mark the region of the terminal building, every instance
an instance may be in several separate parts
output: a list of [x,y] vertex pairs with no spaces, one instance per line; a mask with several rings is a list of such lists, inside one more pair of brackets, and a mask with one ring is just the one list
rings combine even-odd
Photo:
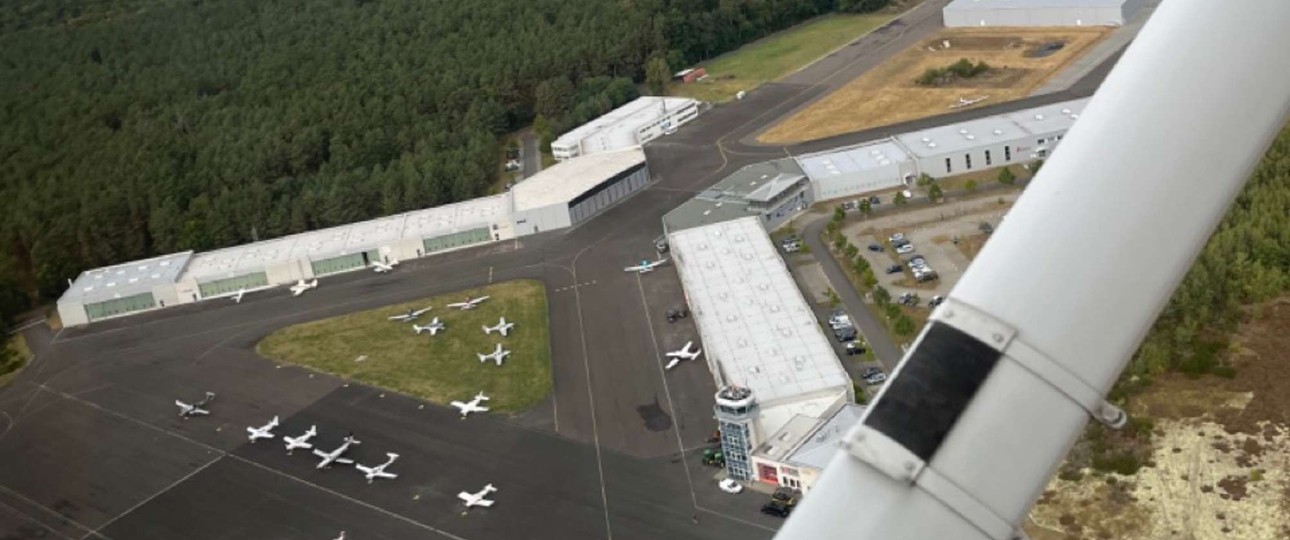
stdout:
[[289,284],[322,276],[367,268],[377,261],[406,260],[547,231],[574,226],[645,187],[650,179],[643,150],[637,146],[557,164],[512,187],[507,193],[202,253],[183,252],[81,272],[57,303],[62,324],[69,326],[155,309]]
[[773,440],[789,425],[825,423],[855,401],[852,382],[758,218],[746,217],[686,229],[669,235],[670,248],[703,345],[705,359],[718,387],[715,409],[728,474],[735,479],[810,489],[800,483],[804,475],[786,456],[762,451],[768,440],[777,449],[800,448],[816,430],[798,430],[782,440]]
[[689,98],[643,96],[562,135],[551,143],[552,156],[561,161],[577,157],[642,145],[660,136],[668,134],[697,117],[699,113],[699,102]]
[[1145,5],[1145,0],[955,0],[943,8],[944,26],[949,27],[992,27],[1003,26],[1026,27],[1061,26],[1122,26]]

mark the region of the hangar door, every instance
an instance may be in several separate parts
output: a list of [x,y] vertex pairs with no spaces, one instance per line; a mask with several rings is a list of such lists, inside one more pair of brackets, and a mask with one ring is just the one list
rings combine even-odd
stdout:
[[458,247],[491,241],[492,237],[488,227],[476,228],[423,239],[424,252],[428,254]]
[[356,253],[315,261],[311,261],[311,267],[315,276],[325,275],[365,267],[365,253]]
[[242,289],[252,289],[268,286],[267,275],[263,271],[229,278],[199,283],[200,294],[203,298],[236,292]]
[[138,311],[149,309],[155,306],[155,301],[151,292],[84,305],[84,307],[88,320],[92,321]]
[[622,172],[609,179],[570,202],[569,207],[570,223],[575,225],[595,215],[601,211],[646,186],[649,182],[649,175],[648,168],[642,164]]

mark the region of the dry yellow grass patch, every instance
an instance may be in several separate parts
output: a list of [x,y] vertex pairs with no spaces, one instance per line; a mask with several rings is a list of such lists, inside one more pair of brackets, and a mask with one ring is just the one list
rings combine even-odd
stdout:
[[[969,99],[990,96],[977,107],[1025,97],[1050,77],[1086,52],[1111,30],[1103,28],[974,29],[948,29],[901,52],[883,64],[858,77],[839,90],[758,136],[759,143],[790,144],[945,113],[961,98]],[[929,68],[943,68],[962,58],[987,62],[993,69],[985,74],[942,87],[924,87],[914,81]],[[1042,57],[1029,57],[1037,47],[1054,42],[1064,42],[1062,49]]]

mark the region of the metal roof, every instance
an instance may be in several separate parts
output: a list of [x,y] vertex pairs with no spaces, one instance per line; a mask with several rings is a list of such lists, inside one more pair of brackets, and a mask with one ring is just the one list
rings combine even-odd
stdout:
[[756,217],[748,217],[671,233],[669,240],[690,305],[700,331],[705,355],[719,366],[721,383],[749,387],[764,408],[777,400],[787,400],[827,390],[849,388],[850,380],[793,279]]
[[973,150],[983,146],[1020,140],[1036,135],[1068,130],[1073,124],[1089,100],[1085,98],[997,115],[897,135],[893,138],[918,157],[928,157]]
[[576,128],[559,136],[552,144],[559,146],[575,145],[590,137],[599,137],[612,142],[609,146],[633,145],[638,143],[635,137],[637,130],[643,126],[663,116],[669,111],[676,110],[698,102],[694,99],[684,98],[649,96],[642,96]]
[[89,304],[151,292],[156,285],[176,282],[193,254],[192,250],[167,255],[84,271],[71,284],[68,289],[58,300],[59,304],[74,303]]
[[748,201],[753,202],[765,203],[770,201],[806,178],[803,174],[797,174],[781,173],[762,183],[759,187],[748,193],[745,197]]
[[560,162],[517,184],[511,189],[516,212],[559,203],[568,203],[613,176],[645,162],[645,153],[638,145],[627,149],[590,154]]
[[370,250],[403,238],[426,238],[489,225],[496,222],[508,220],[510,215],[510,193],[401,214],[237,246],[195,255],[183,277],[204,281],[232,277],[260,271],[271,265],[297,260],[318,260]]
[[1024,9],[1047,8],[1099,8],[1118,7],[1124,4],[1126,0],[955,0],[942,9],[949,10],[992,9]]
[[859,421],[865,410],[865,406],[854,404],[848,404],[838,410],[825,422],[815,424],[819,426],[787,457],[786,461],[796,464],[823,470],[836,451],[839,442],[846,433]]
[[851,174],[888,167],[892,164],[909,161],[909,155],[898,145],[888,139],[812,154],[801,155],[796,158],[798,164],[811,179],[818,180],[834,176]]
[[746,197],[756,191],[766,183],[774,182],[778,178],[795,176],[799,178],[805,174],[795,159],[786,157],[763,162],[760,162],[745,166],[727,176],[706,191],[718,191],[724,194]]

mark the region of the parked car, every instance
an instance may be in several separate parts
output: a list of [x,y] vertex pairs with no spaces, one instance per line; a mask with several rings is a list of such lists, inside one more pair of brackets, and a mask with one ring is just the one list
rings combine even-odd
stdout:
[[767,503],[761,508],[761,512],[765,514],[772,515],[777,517],[786,518],[791,514],[791,507],[782,503],[776,501],[772,501]]
[[933,308],[941,304],[944,300],[943,296],[937,295],[930,300],[928,304],[929,308]]
[[901,241],[905,240],[905,237],[903,233],[896,233],[889,236],[889,240],[893,245]]
[[718,482],[718,487],[724,492],[732,494],[737,494],[741,492],[744,487],[732,478],[727,478]]
[[801,492],[790,488],[781,486],[776,489],[771,496],[771,500],[775,502],[779,502],[791,507],[796,505],[801,496]]
[[844,211],[850,211],[858,209],[858,203],[855,201],[846,201],[840,204]]
[[669,251],[669,247],[666,235],[661,235],[655,239],[654,244],[658,253],[666,253]]
[[881,204],[881,198],[877,196],[870,196],[869,199],[870,204],[873,205]]
[[896,248],[896,252],[899,254],[905,254],[912,253],[915,249],[912,244],[905,244]]
[[871,366],[862,371],[861,377],[866,379],[876,374],[882,373],[882,370],[880,368]]
[[882,252],[886,249],[882,245],[875,243],[871,243],[868,247],[869,250],[873,252]]
[[854,327],[850,326],[838,328],[834,330],[835,337],[839,343],[843,343],[855,340],[857,336],[857,333]]
[[686,318],[689,316],[689,312],[688,308],[682,307],[675,309],[669,309],[666,313],[666,318],[669,323],[676,322],[677,320]]
[[886,274],[894,274],[902,272],[903,270],[902,266],[898,264],[893,264],[886,269]]
[[866,350],[865,345],[857,341],[852,341],[847,343],[845,348],[847,356],[864,354]]
[[993,232],[994,228],[990,223],[986,222],[982,222],[979,227],[980,231],[986,234],[990,234]]
[[910,240],[904,239],[900,239],[892,242],[891,243],[894,247],[898,247],[911,244]]
[[781,247],[785,253],[794,253],[799,252],[801,247],[800,243],[785,243],[781,245]]
[[880,372],[867,377],[865,377],[864,380],[868,385],[874,385],[882,383],[886,381],[886,374]]

